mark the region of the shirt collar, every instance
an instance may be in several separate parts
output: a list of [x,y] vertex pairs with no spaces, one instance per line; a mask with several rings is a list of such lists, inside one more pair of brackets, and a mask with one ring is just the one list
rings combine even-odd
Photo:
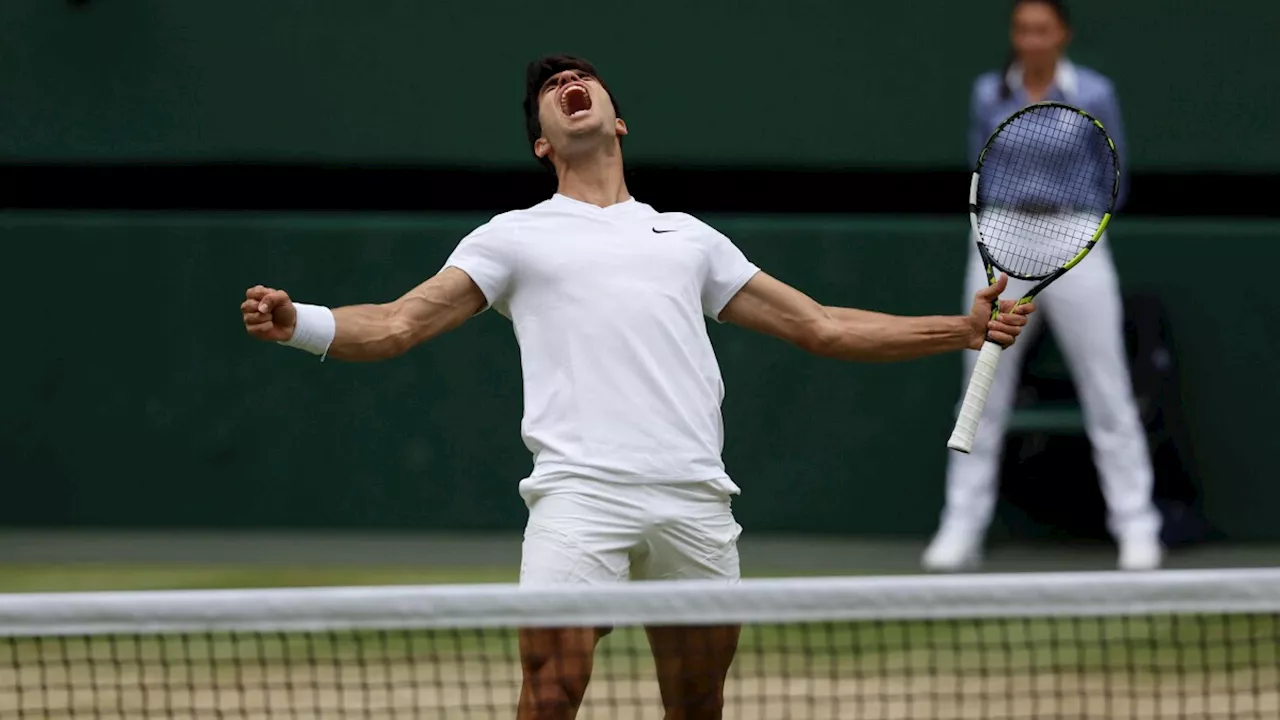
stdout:
[[600,212],[617,213],[626,212],[640,205],[632,195],[628,199],[604,208],[572,198],[557,192],[551,197],[551,202],[568,209],[572,209],[581,212]]
[[[1062,57],[1057,63],[1052,85],[1059,91],[1068,102],[1073,102],[1078,95],[1079,85],[1079,78],[1077,69],[1069,59]],[[1010,67],[1005,77],[1008,86],[1017,90],[1023,89],[1023,71],[1021,65],[1015,62]]]

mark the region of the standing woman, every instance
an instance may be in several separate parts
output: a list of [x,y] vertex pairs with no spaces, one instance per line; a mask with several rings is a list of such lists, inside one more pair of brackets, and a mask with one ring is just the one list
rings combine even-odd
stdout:
[[[1123,335],[1121,294],[1106,236],[1079,265],[1037,297],[1043,319],[1033,317],[1025,332],[1034,333],[1047,321],[1069,366],[1081,404],[1108,511],[1108,526],[1119,547],[1119,568],[1131,570],[1154,569],[1161,565],[1160,517],[1152,501],[1153,474],[1149,450],[1132,390]],[[1074,105],[1098,117],[1114,140],[1123,166],[1125,155],[1119,106],[1112,83],[1100,73],[1072,63],[1064,54],[1071,36],[1068,11],[1061,0],[1015,0],[1012,11],[1010,59],[1001,71],[984,73],[975,80],[971,99],[969,147],[971,165],[998,124],[1019,109],[1035,102],[1054,100]],[[1001,449],[1027,342],[1021,342],[1004,351],[971,454],[950,453],[947,474],[946,503],[940,528],[922,558],[925,569],[943,571],[973,569],[980,563],[983,539],[995,508]],[[965,291],[968,298],[987,283],[979,255],[972,243]],[[1032,284],[1011,280],[1006,296],[1020,295]],[[966,353],[965,380],[971,374],[977,353]],[[1123,178],[1117,205],[1124,202],[1127,186]]]

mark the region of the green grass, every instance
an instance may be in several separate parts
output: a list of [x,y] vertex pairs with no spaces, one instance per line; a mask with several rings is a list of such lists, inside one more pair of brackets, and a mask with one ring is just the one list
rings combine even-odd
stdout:
[[0,592],[71,592],[75,591],[257,588],[288,587],[513,582],[518,578],[518,568],[494,567],[463,568],[300,566],[185,565],[177,566],[139,564],[63,564],[59,565],[0,565]]
[[[389,585],[514,582],[518,579],[518,568],[497,566],[457,567],[273,566],[201,564],[194,565],[105,564],[84,563],[51,565],[0,565],[0,593],[200,589]],[[744,572],[750,577],[778,577],[812,575],[793,571],[756,570]]]

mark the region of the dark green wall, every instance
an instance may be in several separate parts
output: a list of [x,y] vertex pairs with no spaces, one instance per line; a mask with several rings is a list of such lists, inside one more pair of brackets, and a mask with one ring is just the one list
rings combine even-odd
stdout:
[[[913,166],[961,166],[968,90],[974,74],[1002,62],[1006,40],[1006,2],[751,2],[655,0],[564,8],[535,2],[286,0],[165,0],[95,1],[80,9],[45,0],[9,0],[0,4],[0,159],[37,161],[212,160],[510,165],[529,162],[518,113],[523,62],[545,51],[572,51],[596,59],[619,94],[633,131],[628,148],[632,161],[649,163]],[[1112,75],[1120,88],[1137,169],[1280,169],[1280,94],[1274,91],[1280,60],[1273,41],[1280,36],[1280,4],[1258,0],[1214,4],[1198,0],[1076,0],[1076,59]]]
[[[249,340],[239,326],[237,305],[244,287],[261,281],[279,284],[301,299],[332,304],[390,299],[435,271],[456,241],[483,217],[47,215],[0,213],[7,250],[8,330],[0,365],[0,475],[5,487],[0,523],[25,525],[390,527],[445,529],[516,528],[524,515],[515,487],[530,465],[519,439],[519,363],[509,324],[492,312],[401,359],[374,365],[343,365]],[[727,463],[745,493],[736,507],[748,530],[920,534],[930,530],[941,500],[945,441],[961,379],[956,355],[901,365],[859,366],[811,358],[783,344],[733,327],[712,328],[726,378]],[[1242,281],[1207,263],[1204,248],[1225,248],[1262,266],[1280,264],[1280,222],[1120,221],[1111,240],[1128,287],[1154,289],[1168,301],[1185,372],[1185,395],[1209,520],[1235,538],[1280,537],[1274,518],[1280,490],[1268,452],[1280,390],[1272,367],[1280,349],[1280,302],[1264,283]],[[827,302],[912,314],[952,312],[960,305],[960,269],[967,250],[964,221],[710,218],[764,268]]]

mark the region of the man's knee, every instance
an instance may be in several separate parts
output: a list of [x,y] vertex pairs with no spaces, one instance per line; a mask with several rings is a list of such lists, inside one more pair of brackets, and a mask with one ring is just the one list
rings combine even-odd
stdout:
[[665,708],[667,720],[719,720],[722,716],[724,701],[724,680],[714,678],[700,679],[696,677],[685,677],[679,683],[677,692]]
[[574,689],[563,684],[554,679],[543,681],[537,678],[526,678],[519,716],[519,720],[567,720],[575,717],[577,709],[581,705],[582,695],[573,696]]
[[711,720],[720,718],[724,703],[725,673],[719,668],[709,668],[695,664],[683,663],[678,676],[669,681],[669,685],[674,691],[665,703],[668,720]]
[[555,655],[539,655],[526,658],[524,676],[525,682],[548,698],[558,702],[565,700],[575,705],[580,704],[590,678],[590,668],[581,662]]
[[521,656],[524,686],[521,693],[522,719],[534,720],[571,718],[582,703],[590,677],[594,639],[592,630],[586,630],[586,637],[579,638],[576,632],[565,632],[558,637],[534,632],[523,637]]

